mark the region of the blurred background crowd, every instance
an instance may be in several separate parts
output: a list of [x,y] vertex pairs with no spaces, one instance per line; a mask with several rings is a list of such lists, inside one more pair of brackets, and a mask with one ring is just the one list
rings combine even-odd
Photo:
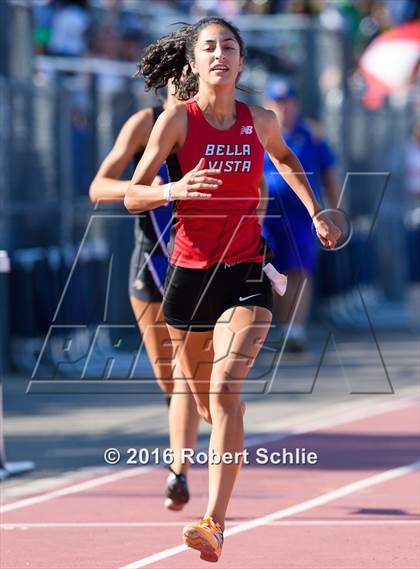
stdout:
[[[100,162],[110,149],[123,122],[137,109],[157,102],[153,93],[145,93],[142,81],[133,78],[142,49],[157,38],[175,29],[172,24],[211,15],[226,17],[240,27],[247,45],[247,64],[241,80],[247,90],[240,93],[241,100],[263,104],[267,85],[278,77],[286,77],[293,86],[302,113],[329,143],[336,158],[336,176],[343,193],[341,204],[350,217],[354,232],[349,246],[334,254],[320,253],[311,321],[348,330],[365,329],[371,325],[365,309],[374,315],[374,325],[382,328],[411,327],[416,318],[412,308],[420,277],[418,246],[420,239],[420,141],[418,52],[395,54],[384,74],[403,68],[407,79],[395,89],[390,88],[371,106],[363,100],[369,80],[377,89],[382,79],[363,72],[361,62],[366,51],[385,34],[418,23],[420,4],[414,0],[1,0],[0,9],[1,38],[0,43],[0,167],[0,248],[8,250],[13,262],[8,291],[0,291],[2,306],[11,300],[9,314],[4,309],[1,324],[9,345],[7,352],[13,365],[32,370],[51,323],[95,326],[106,318],[108,322],[133,322],[125,290],[132,243],[132,219],[126,217],[122,208],[104,208],[93,214],[87,191]],[[107,286],[113,292],[104,311]],[[113,261],[113,274],[106,273],[110,257]]]
[[73,56],[104,56],[129,61],[137,59],[139,48],[148,42],[147,17],[154,13],[164,17],[179,18],[186,17],[199,18],[212,15],[233,19],[240,15],[257,16],[280,15],[302,15],[318,20],[327,27],[347,30],[352,45],[355,61],[367,44],[379,34],[393,27],[419,17],[420,9],[417,0],[136,0],[33,0],[34,41],[36,53],[43,54]]

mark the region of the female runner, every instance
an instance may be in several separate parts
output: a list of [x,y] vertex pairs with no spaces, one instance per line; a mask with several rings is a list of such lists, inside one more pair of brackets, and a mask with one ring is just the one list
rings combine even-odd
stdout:
[[[180,510],[190,500],[186,476],[189,464],[181,461],[182,448],[195,448],[199,419],[194,400],[189,389],[185,389],[185,381],[177,385],[172,376],[172,348],[168,331],[161,317],[162,294],[160,288],[158,269],[165,269],[167,265],[162,234],[170,218],[168,208],[163,207],[135,219],[135,245],[130,264],[129,285],[129,295],[132,308],[140,329],[157,382],[171,403],[169,409],[169,425],[170,445],[174,455],[174,461],[170,467],[171,473],[168,477],[165,493],[166,497],[165,506],[172,510]],[[123,201],[130,182],[120,179],[130,162],[134,159],[136,165],[142,155],[157,117],[163,111],[162,107],[145,108],[131,116],[123,126],[112,149],[101,165],[90,187],[89,193],[92,202],[118,203]],[[153,183],[159,186],[167,177],[166,166],[162,165]],[[172,87],[168,84],[168,94],[163,107],[170,108],[177,100],[172,93]]]
[[[222,18],[206,18],[159,40],[149,47],[139,66],[148,87],[159,87],[172,78],[177,98],[185,101],[166,110],[158,119],[123,202],[131,213],[149,210],[175,200],[170,262],[165,287],[163,309],[169,332],[201,416],[212,424],[209,457],[231,453],[237,460],[209,460],[209,497],[207,509],[202,520],[186,525],[183,531],[184,543],[201,552],[201,559],[217,562],[221,554],[225,516],[237,473],[241,463],[240,454],[243,449],[243,409],[240,398],[240,388],[263,343],[270,325],[272,296],[270,282],[263,271],[264,249],[256,210],[258,202],[258,183],[262,175],[265,148],[280,173],[303,202],[311,216],[319,238],[325,246],[333,246],[339,237],[339,231],[329,220],[317,215],[320,210],[300,163],[284,142],[274,113],[256,106],[248,106],[235,100],[235,89],[244,61],[244,45],[238,30]],[[173,152],[178,157],[178,176],[169,176],[177,181],[159,188],[150,186],[161,163]]]

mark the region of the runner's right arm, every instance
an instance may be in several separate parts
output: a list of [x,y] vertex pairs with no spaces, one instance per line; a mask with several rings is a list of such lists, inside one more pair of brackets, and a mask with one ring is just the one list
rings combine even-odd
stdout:
[[[124,205],[130,213],[138,213],[156,208],[167,203],[165,196],[165,185],[159,188],[153,187],[153,180],[157,173],[161,164],[165,161],[170,154],[176,153],[183,144],[187,133],[187,118],[185,104],[178,104],[173,107],[164,111],[158,118],[151,133],[145,150],[133,176],[132,180],[124,199]],[[205,159],[201,158],[195,168],[188,172],[178,181],[171,183],[171,199],[176,200],[180,199],[211,198],[212,194],[201,191],[216,190],[222,182],[215,177],[221,172],[205,168]]]

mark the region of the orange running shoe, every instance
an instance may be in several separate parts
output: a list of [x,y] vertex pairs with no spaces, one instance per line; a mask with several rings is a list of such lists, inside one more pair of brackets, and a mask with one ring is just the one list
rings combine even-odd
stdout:
[[200,558],[205,561],[212,562],[217,562],[221,554],[224,539],[222,530],[220,524],[216,522],[212,517],[201,519],[198,523],[191,523],[185,526],[183,530],[183,539],[185,544],[189,547],[198,550],[201,554]]

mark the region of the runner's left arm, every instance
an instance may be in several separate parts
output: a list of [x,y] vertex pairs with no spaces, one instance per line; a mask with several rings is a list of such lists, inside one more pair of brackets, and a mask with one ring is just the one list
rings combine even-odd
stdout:
[[322,210],[316,199],[301,163],[294,153],[286,144],[281,133],[279,122],[273,112],[259,107],[256,113],[256,123],[259,137],[263,145],[267,151],[275,167],[305,206],[313,221],[318,237],[323,245],[327,247],[334,247],[340,236],[340,230],[325,215],[316,215]]

